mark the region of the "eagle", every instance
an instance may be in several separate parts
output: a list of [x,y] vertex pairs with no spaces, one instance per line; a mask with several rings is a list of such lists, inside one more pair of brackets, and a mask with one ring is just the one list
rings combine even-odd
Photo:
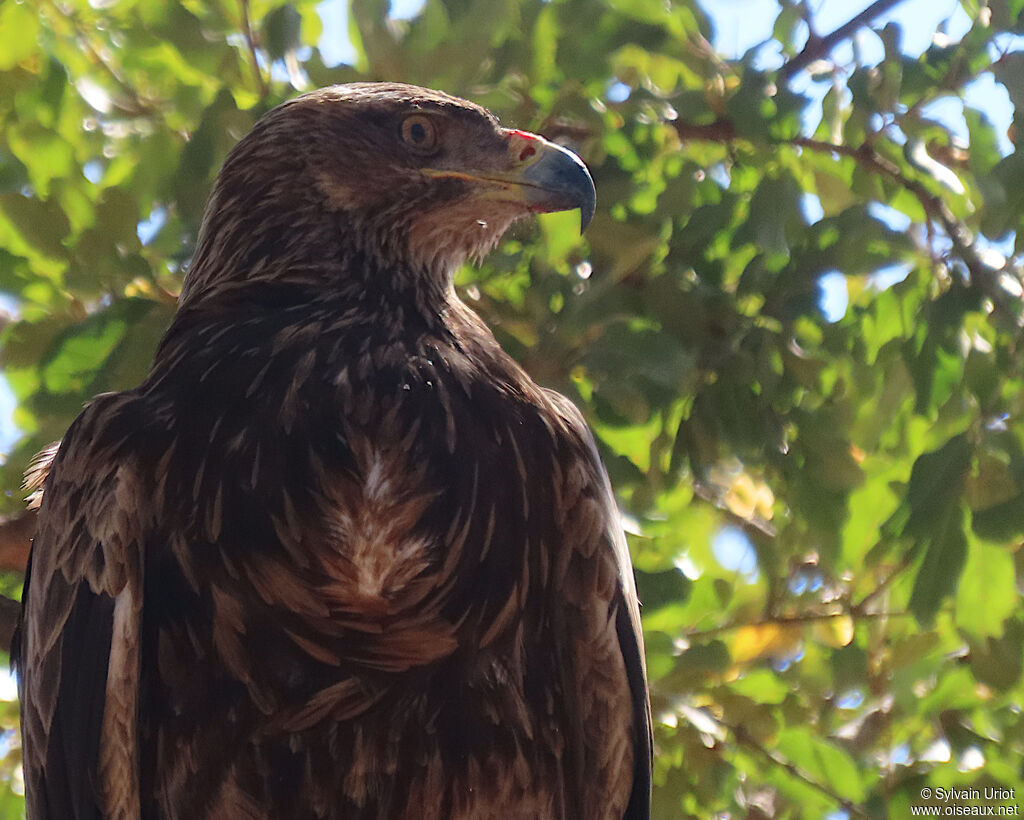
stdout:
[[514,221],[532,213],[580,208],[584,227],[596,208],[592,177],[576,154],[533,133],[505,128],[485,108],[447,94],[402,84],[358,83],[324,88],[286,102],[266,114],[227,156],[210,197],[176,313],[142,385],[93,399],[31,477],[42,496],[15,651],[21,695],[28,820],[313,820],[431,820],[648,818],[653,741],[635,580],[610,483],[585,419],[567,398],[535,385],[455,292],[452,275],[463,262],[485,256]]

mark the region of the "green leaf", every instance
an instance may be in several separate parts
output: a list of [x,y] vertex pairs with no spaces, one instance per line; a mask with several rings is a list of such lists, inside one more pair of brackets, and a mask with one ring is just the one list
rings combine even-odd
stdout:
[[929,534],[923,560],[916,574],[909,604],[909,608],[921,624],[930,626],[944,599],[955,591],[965,562],[967,551],[967,540],[964,530],[964,511],[958,503],[953,503],[945,509],[938,511],[936,519],[930,523],[932,530]]
[[972,542],[956,595],[956,622],[959,627],[971,635],[979,637],[995,636],[1002,633],[1003,621],[1015,611],[1018,604],[1015,569],[1012,555],[1005,549],[983,542]]
[[934,688],[922,697],[919,694],[916,704],[923,714],[937,713],[949,710],[961,710],[974,708],[979,703],[979,694],[976,681],[965,665],[951,670],[942,678],[934,683]]
[[42,369],[43,383],[50,393],[68,393],[82,390],[124,335],[127,325],[123,319],[110,317],[104,313],[90,319],[73,329],[62,338],[48,356]]
[[1024,650],[1024,628],[1018,620],[1009,623],[1004,635],[997,637],[989,637],[983,641],[971,641],[969,659],[971,671],[978,681],[999,691],[1009,691],[1021,681]]
[[246,129],[249,124],[245,115],[239,112],[233,94],[227,89],[222,89],[203,113],[201,122],[194,132],[181,155],[178,169],[168,181],[173,191],[177,208],[184,219],[198,223],[209,193],[212,176],[223,156],[234,141],[231,135],[236,128]]
[[[791,175],[762,179],[751,200],[749,218],[745,226],[753,235],[754,241],[767,253],[788,254],[794,239],[805,226],[800,201],[803,192]],[[736,241],[741,242],[748,233],[742,229],[737,232]]]
[[864,800],[866,790],[856,764],[844,751],[811,733],[807,728],[785,730],[779,733],[776,749],[803,773],[816,782],[826,784],[845,799],[857,802]]
[[993,64],[992,72],[996,79],[1005,86],[1016,112],[1024,111],[1024,52],[1012,51],[1003,56]]
[[833,650],[831,657],[831,663],[835,692],[840,693],[853,688],[863,687],[868,679],[868,657],[866,652],[860,647],[855,644],[850,645]]
[[992,24],[998,28],[1006,28],[1017,33],[1024,32],[1024,0],[989,0],[988,8],[992,11]]
[[0,5],[0,71],[8,71],[37,53],[40,30],[39,13],[28,3],[9,0]]
[[771,134],[769,124],[777,112],[775,102],[767,95],[768,82],[764,76],[753,70],[748,69],[744,74],[739,89],[727,100],[726,109],[729,117],[741,135],[754,140],[767,140]]
[[729,687],[735,692],[745,696],[759,703],[768,704],[781,704],[791,692],[791,687],[777,675],[767,670],[761,669],[748,672],[743,675]]
[[985,112],[965,106],[964,115],[970,136],[970,148],[968,159],[971,171],[979,177],[983,177],[1000,161],[1001,155],[995,127]]
[[[52,259],[67,257],[67,252],[64,246],[64,240],[69,230],[67,218],[57,204],[12,193],[0,194],[0,243],[4,244],[14,253],[35,252]],[[4,217],[9,226],[4,230]]]
[[557,50],[561,32],[559,26],[556,5],[545,5],[538,15],[533,28],[533,57],[532,66],[534,78],[539,85],[549,83],[556,79],[557,73]]
[[794,3],[781,3],[781,8],[773,27],[772,36],[782,44],[784,53],[790,56],[796,55],[796,46],[793,42],[803,20],[800,11],[800,7]]
[[652,611],[666,604],[671,603],[686,602],[693,583],[680,571],[674,568],[665,571],[652,573],[639,571],[635,572],[639,598],[645,610]]
[[914,463],[907,491],[906,500],[909,507],[909,516],[902,530],[904,536],[915,538],[927,538],[937,532],[948,533],[956,529],[955,522],[950,516],[951,511],[956,511],[973,451],[967,435],[958,435],[949,440],[938,450],[919,456]]
[[290,53],[294,52],[302,43],[301,31],[303,19],[299,12],[290,4],[286,4],[275,9],[266,15],[262,23],[263,38],[262,43],[271,60],[280,60]]
[[75,169],[74,146],[61,135],[49,129],[35,125],[26,125],[22,127],[10,129],[7,134],[8,144],[12,153],[21,161],[27,170],[30,182],[38,196],[48,198],[52,180],[70,176]]
[[980,538],[997,543],[1004,543],[1024,532],[1024,493],[1010,499],[986,508],[972,512],[972,531]]
[[705,644],[699,644],[692,646],[680,654],[676,662],[676,667],[666,680],[666,684],[673,688],[687,688],[693,683],[703,682],[705,673],[717,673],[725,671],[731,661],[728,650],[723,641],[715,640]]

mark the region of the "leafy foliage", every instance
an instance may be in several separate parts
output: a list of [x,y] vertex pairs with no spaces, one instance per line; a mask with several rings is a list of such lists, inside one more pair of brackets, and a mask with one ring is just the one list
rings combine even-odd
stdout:
[[[325,65],[320,14],[312,0],[168,0],[160,2],[9,1],[0,5],[0,285],[13,307],[3,320],[1,365],[17,400],[16,423],[24,433],[0,470],[5,511],[18,510],[20,474],[35,451],[60,435],[89,396],[137,384],[170,317],[212,179],[228,148],[268,109],[303,87],[360,79],[406,80],[470,97],[512,123],[570,143],[591,164],[601,201],[590,231],[577,240],[573,214],[518,227],[483,267],[459,272],[461,292],[537,379],[572,396],[597,431],[628,524],[644,609],[656,728],[656,817],[734,816],[795,818],[904,816],[925,787],[1022,786],[1024,618],[1018,605],[1024,534],[1024,316],[1020,266],[1024,152],[1000,135],[986,112],[960,102],[978,78],[1004,89],[1018,112],[1024,111],[1024,18],[1019,0],[962,3],[973,23],[958,43],[939,35],[924,53],[906,54],[894,22],[875,31],[885,53],[879,64],[837,64],[805,43],[807,4],[781,0],[773,41],[790,62],[799,54],[808,71],[766,71],[758,49],[734,61],[714,53],[709,21],[694,0],[428,0],[411,20],[390,20],[385,0],[351,0],[348,34],[356,50],[353,65]],[[3,817],[17,814],[15,709],[4,707]],[[822,285],[839,279],[850,301],[843,317],[830,322],[821,311]],[[941,99],[962,109],[969,145],[930,113]]]

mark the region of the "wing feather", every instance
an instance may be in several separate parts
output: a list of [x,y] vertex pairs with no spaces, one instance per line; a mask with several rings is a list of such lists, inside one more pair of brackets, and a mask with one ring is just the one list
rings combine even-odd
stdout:
[[[596,494],[596,502],[586,506],[573,526],[575,534],[585,533],[584,542],[576,545],[579,551],[593,551],[596,543],[611,546],[618,577],[612,605],[615,632],[629,687],[630,701],[628,708],[632,718],[633,772],[632,787],[623,820],[646,820],[650,815],[653,740],[639,604],[630,555],[608,475],[601,461],[593,435],[578,409],[565,397],[553,391],[545,390],[569,431],[580,442],[579,456],[582,460],[588,489]],[[577,500],[576,507],[584,506]]]
[[[29,820],[89,820],[138,816],[137,780],[126,789],[122,780],[135,778],[134,749],[111,748],[135,742],[111,728],[134,722],[135,688],[137,684],[137,639],[140,611],[137,594],[140,545],[138,493],[127,442],[132,423],[126,396],[108,395],[97,398],[73,424],[50,465],[35,463],[33,482],[44,491],[27,574],[17,644],[12,656],[19,673],[24,744],[23,755]],[[108,673],[116,665],[116,682],[129,691],[108,704]],[[119,761],[116,774],[102,761]]]

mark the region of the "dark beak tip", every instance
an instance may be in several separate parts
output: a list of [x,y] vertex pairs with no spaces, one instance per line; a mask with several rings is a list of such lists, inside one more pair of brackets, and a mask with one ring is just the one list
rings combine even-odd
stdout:
[[587,199],[581,202],[580,207],[581,219],[580,234],[583,234],[591,222],[594,216],[596,208],[596,192],[591,181],[591,196]]
[[590,223],[596,211],[596,190],[589,170],[583,161],[572,151],[564,147],[545,142],[543,156],[525,172],[524,177],[536,190],[537,203],[546,211],[581,209],[581,234]]
[[572,186],[581,215],[581,221],[580,234],[584,232],[593,219],[596,209],[596,189],[591,175],[588,168],[579,157],[574,154],[570,153],[576,164],[576,172],[573,186]]

